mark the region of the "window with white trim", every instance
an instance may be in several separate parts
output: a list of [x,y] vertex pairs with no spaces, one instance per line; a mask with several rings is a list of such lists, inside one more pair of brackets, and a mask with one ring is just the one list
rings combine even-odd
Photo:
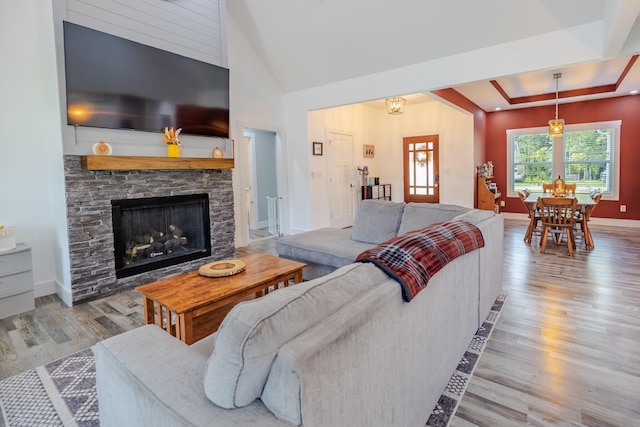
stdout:
[[551,182],[560,175],[567,183],[577,183],[577,192],[589,193],[594,190],[602,192],[604,199],[618,200],[619,190],[619,140],[621,121],[565,125],[563,138],[550,138],[547,127],[507,130],[507,169],[512,172],[507,176],[508,193],[509,197],[517,197],[517,192],[526,189],[535,192],[542,191],[542,184]]

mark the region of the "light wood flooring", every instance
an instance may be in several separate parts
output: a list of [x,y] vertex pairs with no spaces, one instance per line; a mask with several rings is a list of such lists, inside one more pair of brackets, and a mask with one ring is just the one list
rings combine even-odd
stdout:
[[[580,241],[575,257],[567,257],[567,247],[549,245],[545,254],[540,254],[537,247],[538,238],[534,237],[532,247],[522,243],[527,223],[507,218],[505,223],[504,268],[504,288],[510,295],[456,414],[452,426],[640,426],[640,228],[591,226],[596,246],[594,251],[587,252]],[[116,295],[68,308],[55,296],[37,298],[35,311],[0,320],[0,378],[5,378],[87,347],[100,340],[142,325],[142,299],[133,289]],[[237,250],[237,256],[258,252],[274,254],[274,239],[269,239]]]
[[640,426],[640,229],[615,227],[591,226],[596,250],[586,252],[582,242],[577,242],[578,252],[572,257],[567,256],[567,247],[549,245],[544,255],[538,249],[539,237],[534,237],[531,247],[523,243],[524,223],[508,219],[505,229],[504,262],[504,287],[510,295],[459,407],[452,426],[507,426],[520,425],[543,426]]

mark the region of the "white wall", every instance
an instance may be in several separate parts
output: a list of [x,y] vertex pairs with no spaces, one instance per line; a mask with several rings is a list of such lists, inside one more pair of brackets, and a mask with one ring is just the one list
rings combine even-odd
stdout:
[[[372,114],[374,110],[370,107],[358,104],[314,111],[309,112],[307,116],[309,133],[307,146],[310,150],[314,141],[323,143],[323,156],[313,156],[309,150],[308,170],[304,171],[304,179],[308,180],[311,205],[309,211],[297,203],[291,205],[292,228],[290,232],[295,233],[321,227],[329,226],[330,218],[329,179],[330,171],[328,162],[330,149],[328,134],[332,132],[347,134],[352,136],[353,143],[354,175],[356,166],[368,165],[371,172],[375,171],[375,159],[363,160],[362,144],[370,144],[375,135],[372,120]],[[354,182],[354,206],[356,201],[359,182]],[[306,211],[310,215],[307,219],[301,213]],[[310,229],[305,224],[306,220],[310,225]]]
[[9,0],[0,2],[0,15],[4,18],[0,30],[0,55],[3,59],[0,83],[0,127],[2,134],[0,141],[1,158],[0,175],[0,224],[16,226],[16,241],[28,244],[32,249],[34,285],[36,296],[53,293],[56,281],[61,277],[61,266],[65,263],[60,251],[61,242],[66,242],[66,227],[60,228],[66,221],[58,214],[60,205],[64,205],[61,138],[54,48],[52,2],[33,0]]
[[[307,155],[309,168],[304,177],[309,182],[309,226],[304,225],[305,216],[301,214],[300,204],[296,203],[291,207],[292,223],[291,234],[314,228],[329,226],[328,159],[328,132],[339,132],[353,135],[354,177],[357,166],[367,165],[370,172],[370,177],[380,177],[381,183],[392,184],[392,201],[403,201],[403,137],[435,134],[439,135],[441,188],[440,202],[474,207],[474,145],[473,116],[436,101],[407,105],[403,115],[388,115],[385,110],[357,104],[308,112],[308,149],[314,141],[324,142],[324,156]],[[363,158],[363,144],[375,144],[376,154],[374,158]],[[356,181],[356,193],[360,184]],[[301,180],[295,180],[293,186]]]
[[[265,67],[254,48],[249,42],[231,15],[227,14],[227,25],[230,78],[231,110],[231,136],[235,141],[236,159],[233,177],[235,200],[236,236],[236,247],[247,246],[248,226],[246,219],[245,188],[250,185],[247,164],[239,161],[248,157],[245,145],[241,144],[244,128],[259,129],[277,132],[277,157],[284,159],[288,143],[284,130],[283,107],[283,95],[274,78]],[[286,206],[289,201],[287,195],[288,172],[284,164],[277,167],[278,193],[284,197],[282,206]],[[288,228],[288,212],[284,209],[282,221],[284,231]]]
[[389,115],[383,110],[377,110],[376,135],[378,142],[376,146],[376,157],[384,160],[380,163],[381,175],[386,183],[392,184],[392,201],[403,201],[403,138],[411,136],[432,135],[439,135],[440,203],[461,205],[468,207],[474,207],[474,182],[475,178],[473,116],[469,113],[462,112],[439,102],[434,102],[406,105],[404,115]]

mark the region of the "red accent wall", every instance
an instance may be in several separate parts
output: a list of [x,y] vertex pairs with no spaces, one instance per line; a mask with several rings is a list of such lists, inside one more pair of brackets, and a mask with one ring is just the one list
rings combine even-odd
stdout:
[[[620,151],[620,188],[619,201],[602,200],[594,213],[594,217],[599,217],[640,220],[640,95],[631,95],[621,97],[567,104],[561,104],[559,108],[559,117],[564,119],[566,124],[572,124],[621,120]],[[555,105],[550,106],[486,113],[485,149],[484,147],[485,158],[479,164],[489,160],[493,161],[495,181],[499,189],[503,189],[503,199],[506,203],[502,210],[504,212],[526,213],[519,198],[506,198],[506,179],[507,150],[506,133],[507,129],[529,128],[547,126],[549,120],[555,116]],[[623,204],[627,206],[627,213],[621,213],[618,207]]]

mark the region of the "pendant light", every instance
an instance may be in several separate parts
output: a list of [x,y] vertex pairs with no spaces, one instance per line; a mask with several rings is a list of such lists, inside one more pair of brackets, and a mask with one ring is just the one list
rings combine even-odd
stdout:
[[563,75],[560,73],[556,73],[552,76],[556,81],[556,100],[555,119],[549,120],[549,133],[550,137],[554,138],[563,136],[564,124],[564,120],[558,118],[558,82],[559,78]]
[[406,101],[403,97],[393,97],[385,99],[388,114],[395,115],[399,114],[403,114],[404,108]]

